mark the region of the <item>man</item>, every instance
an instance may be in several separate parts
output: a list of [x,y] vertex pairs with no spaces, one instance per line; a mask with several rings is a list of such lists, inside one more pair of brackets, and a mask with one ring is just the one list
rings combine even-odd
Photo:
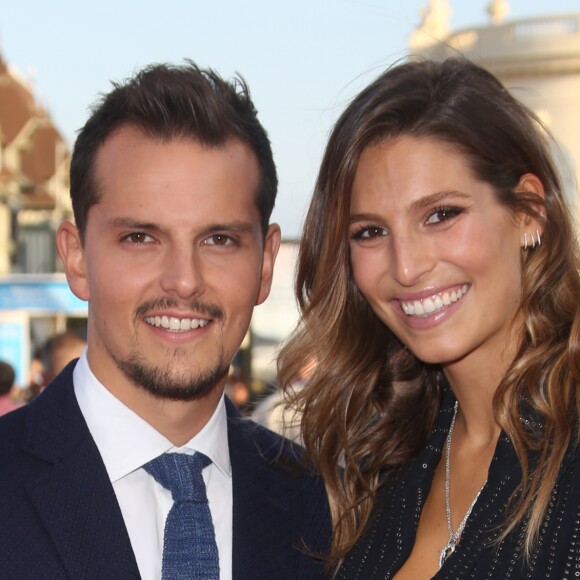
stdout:
[[[329,537],[328,507],[321,483],[309,474],[284,440],[241,418],[222,394],[230,363],[248,328],[253,308],[267,298],[280,239],[279,227],[268,223],[278,185],[270,145],[242,79],[230,84],[214,73],[189,64],[183,67],[153,66],[113,89],[99,104],[77,138],[71,164],[71,194],[76,225],[64,222],[57,233],[57,244],[71,290],[89,305],[87,349],[77,363],[70,363],[29,407],[0,422],[0,502],[0,570],[5,578],[155,578],[288,579],[321,577],[321,563],[314,555],[325,551]],[[188,486],[201,473],[203,499],[181,500],[173,480]],[[173,462],[201,460],[164,480],[168,457]],[[209,560],[213,571],[190,571]],[[186,523],[178,518],[201,506]],[[188,537],[203,527],[197,540]]]

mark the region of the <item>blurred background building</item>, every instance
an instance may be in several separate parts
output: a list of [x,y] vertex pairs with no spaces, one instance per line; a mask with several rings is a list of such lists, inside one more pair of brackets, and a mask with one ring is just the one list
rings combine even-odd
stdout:
[[[0,357],[15,366],[19,384],[26,384],[29,364],[36,348],[54,333],[73,330],[82,336],[86,331],[86,305],[70,293],[56,256],[54,236],[58,223],[71,215],[68,179],[69,149],[48,114],[36,100],[32,87],[0,56]],[[450,29],[452,2],[445,0],[429,0],[420,16],[420,24],[410,32],[408,54],[436,59],[461,54],[485,67],[501,79],[508,88],[540,117],[556,138],[561,168],[570,205],[580,226],[580,198],[576,184],[580,173],[580,12],[509,21],[508,0],[491,1],[484,6],[490,19],[486,25],[454,31]],[[256,309],[250,332],[237,359],[235,375],[250,384],[255,395],[276,379],[274,359],[277,347],[298,322],[298,314],[293,292],[294,267],[297,254],[297,241],[286,240],[279,255],[270,299]]]
[[71,213],[68,191],[68,150],[63,138],[47,113],[37,102],[32,89],[17,72],[9,67],[0,54],[0,274],[19,273],[53,273],[57,268],[54,235],[55,227],[62,218]]
[[556,152],[569,203],[580,226],[580,198],[577,185],[580,174],[580,12],[509,21],[509,1],[495,0],[487,4],[488,25],[455,31],[450,30],[451,3],[446,0],[430,0],[422,15],[422,22],[411,34],[409,40],[409,54],[440,60],[459,54],[479,64],[497,76],[512,93],[538,116],[556,139],[560,150]]

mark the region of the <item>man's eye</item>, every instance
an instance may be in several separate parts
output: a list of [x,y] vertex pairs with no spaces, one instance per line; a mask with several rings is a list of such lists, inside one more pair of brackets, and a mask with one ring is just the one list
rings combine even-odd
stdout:
[[436,208],[428,214],[426,221],[427,224],[434,224],[438,223],[445,222],[457,216],[462,213],[462,209],[455,207],[439,207],[441,208]]
[[233,244],[233,240],[230,236],[223,234],[216,234],[209,236],[206,240],[206,244],[209,245],[222,246],[229,245]]
[[129,242],[133,244],[143,244],[148,243],[153,239],[148,234],[141,232],[134,232],[127,235],[124,239]]

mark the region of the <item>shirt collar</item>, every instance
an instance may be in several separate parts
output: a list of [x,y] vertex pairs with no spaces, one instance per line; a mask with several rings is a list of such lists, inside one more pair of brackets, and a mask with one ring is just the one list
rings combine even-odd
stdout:
[[227,432],[227,418],[223,394],[212,416],[200,432],[193,437],[186,445],[178,448],[117,398],[99,382],[89,367],[85,350],[73,370],[73,379],[75,394],[88,427],[101,455],[111,482],[115,482],[167,451],[190,453],[198,451],[209,457],[219,470],[231,478],[231,468]]

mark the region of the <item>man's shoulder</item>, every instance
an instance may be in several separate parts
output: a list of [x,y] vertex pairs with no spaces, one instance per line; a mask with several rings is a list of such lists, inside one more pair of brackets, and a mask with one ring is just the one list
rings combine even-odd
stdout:
[[83,420],[76,402],[69,373],[62,373],[37,397],[31,402],[18,409],[0,417],[0,464],[4,467],[0,472],[0,484],[5,485],[24,477],[32,477],[37,469],[41,470],[48,464],[53,463],[84,440],[88,431],[83,425]]
[[36,477],[45,464],[26,450],[26,439],[27,423],[31,410],[27,405],[21,408],[0,417],[0,464],[2,468],[0,472],[0,512],[4,513],[5,508],[12,509],[12,504],[20,494],[24,484]]
[[0,457],[4,456],[8,453],[21,450],[21,444],[26,420],[30,410],[28,405],[25,405],[0,417]]
[[246,481],[260,479],[279,489],[284,489],[287,494],[302,493],[326,501],[326,495],[322,481],[312,465],[308,460],[303,449],[300,445],[277,434],[247,418],[235,417],[230,417],[229,437],[230,449],[230,455],[235,479],[241,477]]

